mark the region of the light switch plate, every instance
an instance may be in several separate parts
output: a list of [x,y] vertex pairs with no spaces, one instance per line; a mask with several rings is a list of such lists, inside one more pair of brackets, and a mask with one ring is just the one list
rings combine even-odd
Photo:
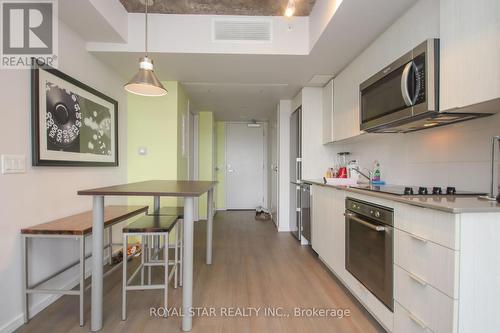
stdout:
[[1,155],[1,160],[2,174],[8,174],[25,173],[26,171],[26,159],[25,155]]

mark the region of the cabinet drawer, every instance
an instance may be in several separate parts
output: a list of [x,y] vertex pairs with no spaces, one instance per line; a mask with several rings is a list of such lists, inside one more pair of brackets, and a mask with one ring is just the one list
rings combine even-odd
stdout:
[[453,298],[458,298],[458,294],[459,252],[423,239],[400,230],[395,229],[394,248],[394,263],[405,269],[405,270],[428,283],[432,286],[449,296]]
[[458,237],[459,227],[459,215],[448,213],[436,210],[398,203],[395,207],[395,227],[422,238],[455,250],[459,250],[459,241]]
[[417,318],[404,309],[397,301],[394,304],[394,328],[393,333],[432,333],[432,331],[427,327]]
[[411,315],[412,321],[421,324],[417,326],[425,327],[436,333],[455,333],[457,325],[458,301],[451,298],[431,286],[430,285],[414,279],[403,269],[396,265],[394,266],[395,272],[395,300],[407,310]]

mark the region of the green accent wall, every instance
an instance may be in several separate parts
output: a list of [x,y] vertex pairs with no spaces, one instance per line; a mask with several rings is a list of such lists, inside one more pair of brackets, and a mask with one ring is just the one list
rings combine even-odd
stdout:
[[[169,93],[165,96],[159,97],[145,97],[132,94],[127,95],[128,103],[127,136],[127,182],[133,182],[156,179],[182,180],[187,178],[187,158],[182,155],[182,115],[188,110],[188,97],[179,83],[175,81],[164,81],[163,83]],[[153,198],[146,198],[129,197],[128,204],[147,204],[153,207]],[[177,198],[161,198],[161,205],[175,206],[179,203]],[[147,155],[139,155],[138,151],[142,147],[147,149]]]
[[[199,180],[214,180],[214,130],[214,117],[212,112],[199,112]],[[206,195],[201,196],[199,200],[199,219],[206,219],[207,213],[207,200]]]
[[226,126],[225,122],[218,121],[216,124],[216,165],[218,169],[216,173],[216,179],[218,182],[215,193],[216,197],[216,209],[225,209],[225,170],[226,166],[225,155],[225,136]]

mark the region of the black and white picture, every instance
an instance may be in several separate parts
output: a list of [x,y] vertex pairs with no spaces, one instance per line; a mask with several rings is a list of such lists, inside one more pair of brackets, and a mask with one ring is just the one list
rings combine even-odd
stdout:
[[54,69],[37,68],[32,70],[33,138],[33,165],[98,166],[113,166],[118,165],[117,143],[117,102],[108,97]]

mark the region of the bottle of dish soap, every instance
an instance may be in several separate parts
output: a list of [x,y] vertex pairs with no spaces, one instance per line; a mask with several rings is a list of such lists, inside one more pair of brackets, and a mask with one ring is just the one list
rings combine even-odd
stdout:
[[372,181],[375,182],[380,182],[381,180],[381,169],[380,164],[377,160],[373,162],[375,163],[374,164],[372,176]]

